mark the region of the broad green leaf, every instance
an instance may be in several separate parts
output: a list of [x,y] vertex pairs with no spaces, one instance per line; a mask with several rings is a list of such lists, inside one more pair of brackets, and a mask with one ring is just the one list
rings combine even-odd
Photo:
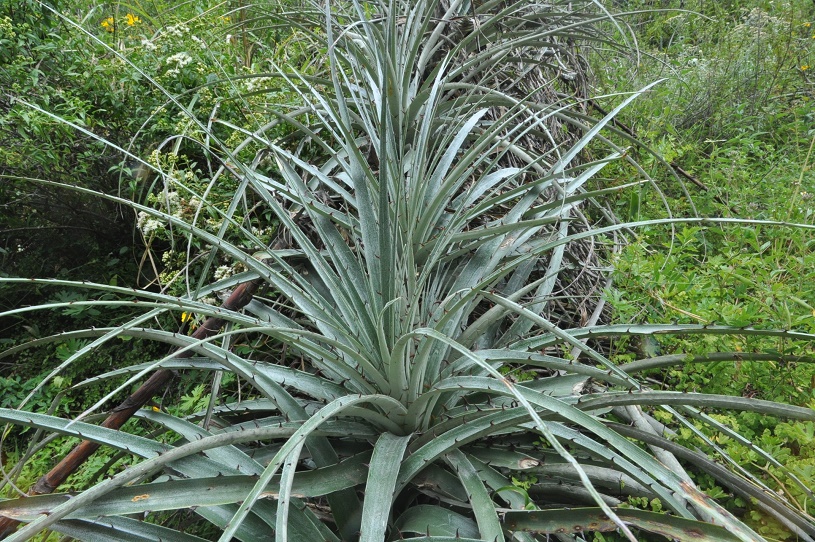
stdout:
[[474,538],[479,536],[478,526],[472,519],[439,506],[427,505],[417,505],[407,509],[395,522],[394,527],[401,533],[418,533],[422,534],[469,538]]
[[[598,508],[579,508],[577,509],[534,511],[509,511],[504,516],[504,524],[507,529],[514,531],[528,531],[544,534],[602,532],[616,531],[618,527]],[[662,535],[670,539],[686,542],[703,539],[713,542],[735,542],[741,539],[724,527],[669,515],[630,508],[616,508],[616,513],[626,523],[649,532]]]
[[589,411],[599,408],[622,405],[681,405],[717,408],[756,412],[768,415],[805,420],[815,420],[815,410],[781,403],[756,399],[723,395],[683,392],[658,391],[606,392],[599,394],[591,394],[583,396],[577,401],[576,406],[582,410]]
[[468,494],[482,539],[493,540],[497,542],[503,542],[504,537],[502,528],[500,524],[495,504],[492,500],[484,483],[473,465],[461,451],[456,449],[448,453],[445,457],[447,462],[457,475]]
[[[107,494],[104,500],[90,504],[72,513],[67,517],[88,519],[104,516],[127,515],[151,511],[172,510],[180,508],[206,507],[241,502],[256,483],[252,476],[227,476],[172,480],[120,488]],[[369,454],[360,454],[335,465],[295,474],[291,494],[301,497],[321,496],[355,486],[363,482],[367,473],[364,463],[369,459]],[[52,494],[13,500],[0,501],[0,515],[23,521],[31,521],[72,497],[64,494]],[[276,497],[279,479],[273,479],[263,497]]]
[[412,435],[400,436],[384,433],[377,440],[370,463],[362,516],[362,523],[361,542],[374,542],[384,539],[390,517],[393,501],[395,485],[403,455]]
[[67,520],[57,523],[53,529],[74,539],[89,542],[154,542],[158,540],[170,542],[202,542],[206,539],[180,532],[176,530],[131,518],[99,518],[95,520]]

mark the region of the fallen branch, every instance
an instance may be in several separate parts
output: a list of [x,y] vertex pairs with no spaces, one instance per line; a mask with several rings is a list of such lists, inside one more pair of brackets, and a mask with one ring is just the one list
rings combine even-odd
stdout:
[[[122,403],[113,409],[101,425],[103,427],[118,430],[142,407],[162,390],[171,379],[173,372],[167,369],[159,369],[149,379]],[[84,441],[77,446],[46,474],[42,476],[28,492],[29,496],[48,494],[53,492],[99,448],[99,443]],[[239,285],[222,305],[225,310],[236,311],[242,309],[251,301],[262,281],[257,279]],[[210,317],[193,333],[192,338],[203,340],[216,334],[224,326],[222,318]],[[15,531],[20,522],[3,516],[0,520],[0,541]],[[192,357],[192,350],[187,350],[176,355],[177,358]]]

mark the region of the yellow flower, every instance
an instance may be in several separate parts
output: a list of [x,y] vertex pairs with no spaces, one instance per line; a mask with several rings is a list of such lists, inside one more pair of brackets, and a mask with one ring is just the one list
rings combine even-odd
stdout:
[[190,331],[194,330],[198,327],[194,316],[192,313],[182,312],[181,319],[182,323],[185,323],[189,321],[189,329]]
[[224,22],[230,22],[230,17],[228,16],[221,16],[220,19]]
[[809,65],[808,65],[804,64],[806,65],[801,65],[800,68],[803,72],[804,71],[809,69]]
[[113,17],[108,17],[101,22],[101,26],[107,31],[109,32],[113,32],[115,27],[114,26],[115,22]]
[[133,26],[141,22],[141,19],[137,16],[134,15],[130,13],[126,13],[126,22],[128,26]]

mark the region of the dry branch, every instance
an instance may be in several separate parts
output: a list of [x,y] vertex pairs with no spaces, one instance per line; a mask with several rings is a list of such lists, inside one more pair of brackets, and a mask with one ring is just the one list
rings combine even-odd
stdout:
[[[159,369],[147,381],[123,402],[112,410],[101,426],[116,430],[122,427],[132,415],[166,387],[172,376],[172,371],[165,369]],[[32,496],[52,493],[98,449],[101,444],[89,441],[83,441],[77,446],[46,474],[42,476],[27,493]],[[257,279],[239,285],[222,305],[225,310],[236,311],[242,309],[250,302],[262,281]],[[209,317],[191,336],[196,339],[203,340],[217,334],[224,324],[224,320],[216,317]],[[20,522],[3,516],[0,520],[0,541],[15,531]],[[177,358],[192,357],[192,350],[187,350],[176,355]]]

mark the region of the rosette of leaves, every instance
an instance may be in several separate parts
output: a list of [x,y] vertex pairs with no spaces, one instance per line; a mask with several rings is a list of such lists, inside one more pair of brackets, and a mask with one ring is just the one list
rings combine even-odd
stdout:
[[[287,81],[306,105],[299,111],[283,112],[246,137],[245,144],[262,146],[253,163],[232,160],[242,149],[217,149],[230,155],[229,169],[240,181],[219,234],[212,234],[183,219],[132,202],[131,207],[164,221],[247,268],[246,273],[194,289],[195,295],[183,298],[83,283],[105,295],[136,296],[145,314],[121,325],[61,335],[97,337],[66,363],[119,335],[160,341],[196,353],[194,358],[169,357],[100,376],[90,381],[133,373],[128,383],[158,367],[232,374],[251,386],[253,392],[220,401],[216,377],[209,410],[184,418],[148,409],[138,414],[180,440],[136,436],[38,413],[0,409],[2,420],[99,442],[144,460],[74,496],[52,495],[0,502],[0,514],[29,523],[7,540],[23,540],[47,528],[84,540],[200,540],[162,523],[168,511],[189,510],[219,530],[219,540],[548,540],[592,540],[592,532],[616,531],[631,540],[646,532],[674,539],[763,540],[760,536],[695,487],[691,471],[711,475],[730,490],[752,500],[805,541],[815,537],[814,521],[743,470],[672,442],[669,429],[647,414],[651,407],[665,410],[706,439],[696,424],[707,424],[737,439],[738,435],[705,414],[703,408],[744,409],[795,419],[815,419],[813,410],[751,399],[650,390],[637,376],[639,370],[680,360],[662,357],[618,368],[597,348],[597,338],[665,333],[792,333],[669,325],[639,326],[559,325],[546,316],[560,278],[573,264],[567,248],[576,241],[622,230],[622,225],[594,225],[586,216],[609,216],[599,204],[611,190],[588,188],[587,181],[625,153],[600,133],[634,94],[604,118],[590,122],[549,78],[540,79],[558,99],[548,103],[516,96],[504,86],[508,64],[518,75],[570,69],[564,50],[573,39],[603,38],[590,30],[597,16],[565,4],[396,1],[335,5],[272,17],[305,30],[327,56],[327,75],[302,77],[286,66],[269,75]],[[260,239],[230,217],[247,198],[268,209],[287,238],[286,246],[247,252]],[[176,311],[219,317],[228,324],[217,337],[202,342],[148,325],[158,314]],[[197,300],[250,279],[264,285],[244,312],[215,308]],[[229,345],[246,336],[282,345],[277,361]],[[265,134],[281,121],[296,127],[302,146],[265,138]],[[588,144],[606,144],[608,155],[593,161],[578,160]],[[621,507],[629,497],[644,499],[661,512]],[[223,233],[229,226],[241,232],[247,245],[230,244]],[[579,137],[555,139],[553,122]],[[264,171],[262,156],[271,156],[276,168]],[[145,513],[152,523],[131,518]]]

